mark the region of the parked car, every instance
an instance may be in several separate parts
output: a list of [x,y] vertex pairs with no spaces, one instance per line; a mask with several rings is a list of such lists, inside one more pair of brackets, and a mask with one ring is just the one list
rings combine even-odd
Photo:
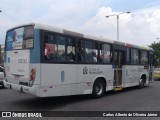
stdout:
[[160,68],[155,68],[154,71],[154,80],[160,80]]
[[4,87],[3,82],[3,81],[5,77],[4,68],[3,66],[0,66],[0,84],[3,88]]

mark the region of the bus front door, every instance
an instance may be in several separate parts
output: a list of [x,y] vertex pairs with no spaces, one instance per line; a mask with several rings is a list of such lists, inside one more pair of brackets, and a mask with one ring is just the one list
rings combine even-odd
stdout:
[[[124,63],[124,52],[122,51],[114,51],[113,57],[114,61],[114,86],[115,90],[121,90],[122,88],[122,67]],[[120,89],[115,89],[118,88]]]

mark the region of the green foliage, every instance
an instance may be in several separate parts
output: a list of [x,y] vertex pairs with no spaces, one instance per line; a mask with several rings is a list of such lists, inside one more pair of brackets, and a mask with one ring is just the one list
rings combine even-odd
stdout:
[[154,60],[155,66],[160,66],[160,42],[153,42],[149,47],[153,48],[154,52]]

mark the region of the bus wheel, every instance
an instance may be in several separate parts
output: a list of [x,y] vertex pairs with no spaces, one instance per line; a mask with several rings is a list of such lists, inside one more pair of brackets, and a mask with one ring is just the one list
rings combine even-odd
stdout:
[[104,82],[100,79],[99,79],[95,81],[93,87],[92,94],[93,98],[98,98],[102,97],[105,91],[105,87]]
[[139,88],[143,88],[145,83],[145,77],[143,75],[141,79],[140,78]]

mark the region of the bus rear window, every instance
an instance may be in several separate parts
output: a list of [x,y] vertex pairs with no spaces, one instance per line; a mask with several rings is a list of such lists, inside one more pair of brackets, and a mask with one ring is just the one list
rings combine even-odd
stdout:
[[13,50],[26,49],[33,48],[34,35],[33,26],[25,26],[27,27],[23,27],[15,29],[12,30],[7,32],[6,43],[6,50]]

